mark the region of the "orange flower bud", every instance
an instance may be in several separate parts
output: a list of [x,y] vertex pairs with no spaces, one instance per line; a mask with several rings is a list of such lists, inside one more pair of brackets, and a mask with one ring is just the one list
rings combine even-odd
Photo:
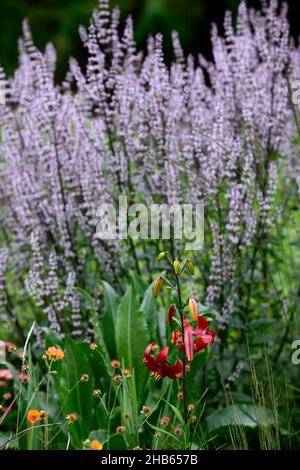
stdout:
[[177,427],[172,430],[174,431],[172,431],[175,436],[180,436],[182,435],[182,431],[181,428]]
[[198,320],[198,308],[196,300],[193,298],[189,298],[188,304],[190,312],[191,315],[193,320],[196,321]]
[[89,380],[89,375],[85,373],[81,376],[81,377],[80,381],[83,382],[88,382]]
[[126,427],[121,425],[119,426],[117,426],[116,431],[118,434],[121,434],[125,432],[126,431]]
[[153,293],[154,297],[158,297],[160,294],[161,289],[163,285],[164,281],[162,277],[160,277],[156,279],[153,286]]
[[151,408],[147,406],[143,406],[141,412],[142,414],[147,415],[151,412]]
[[66,421],[70,424],[72,424],[77,421],[78,418],[76,413],[71,413],[66,416]]

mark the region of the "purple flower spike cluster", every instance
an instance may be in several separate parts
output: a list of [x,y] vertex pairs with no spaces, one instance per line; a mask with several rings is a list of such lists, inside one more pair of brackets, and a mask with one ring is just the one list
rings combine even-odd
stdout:
[[[15,286],[19,287],[24,305],[32,298],[48,317],[51,327],[60,334],[68,308],[72,317],[74,335],[80,335],[88,321],[80,311],[80,300],[74,286],[92,287],[103,273],[117,281],[120,275],[120,259],[128,254],[118,241],[101,241],[95,236],[96,210],[102,203],[117,202],[119,194],[128,194],[132,202],[204,203],[206,208],[206,263],[202,275],[208,305],[219,305],[221,312],[220,327],[226,327],[232,314],[238,294],[238,273],[253,240],[265,240],[283,209],[275,200],[282,177],[290,189],[296,181],[300,189],[300,166],[293,140],[297,134],[296,109],[291,103],[291,83],[300,76],[300,52],[290,38],[285,4],[280,9],[274,0],[257,12],[241,1],[235,30],[229,12],[225,17],[223,38],[213,25],[212,32],[213,62],[208,62],[201,55],[196,58],[184,54],[177,33],[173,32],[174,60],[170,67],[165,64],[162,34],[149,38],[146,55],[136,49],[131,18],[127,19],[123,33],[119,35],[119,9],[109,10],[108,0],[102,0],[99,7],[93,14],[88,28],[80,27],[80,36],[89,56],[84,71],[73,57],[64,81],[60,85],[54,82],[56,52],[50,43],[43,53],[35,47],[27,20],[23,24],[23,36],[19,43],[19,66],[12,78],[7,80],[2,69],[0,78],[5,84],[5,104],[0,106],[1,141],[0,146],[1,243],[5,246],[0,252],[0,287],[5,286],[5,271],[13,272]],[[7,294],[1,293],[1,302],[8,301]]]

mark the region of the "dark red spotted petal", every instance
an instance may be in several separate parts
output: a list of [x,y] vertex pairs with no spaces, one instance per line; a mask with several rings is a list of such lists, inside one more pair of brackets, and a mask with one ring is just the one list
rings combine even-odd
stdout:
[[170,347],[166,346],[162,348],[157,357],[157,363],[161,365],[164,365],[167,359],[168,352]]
[[155,365],[151,363],[144,357],[144,363],[148,369],[148,370],[153,371],[155,371],[157,368],[157,364],[155,364]]
[[195,334],[196,336],[200,336],[201,334],[205,334],[207,329],[208,329],[209,325],[207,321],[203,316],[199,316],[197,325],[195,329]]
[[151,350],[156,346],[156,343],[155,342],[151,342],[147,347],[144,354],[144,358],[148,361],[147,362],[153,366],[157,367],[158,363],[157,364],[157,359],[151,354]]
[[199,352],[205,349],[206,347],[207,349],[207,343],[204,343],[200,337],[195,343],[195,348],[196,352]]
[[183,365],[182,361],[178,358],[176,364],[174,365],[165,364],[163,368],[163,374],[164,377],[168,377],[172,379],[179,378],[182,376],[183,370]]

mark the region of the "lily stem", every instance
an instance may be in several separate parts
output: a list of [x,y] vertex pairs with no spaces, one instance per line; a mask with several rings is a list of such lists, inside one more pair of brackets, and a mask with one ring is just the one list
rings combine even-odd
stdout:
[[179,278],[179,276],[175,274],[177,287],[180,315],[181,324],[182,330],[183,352],[183,356],[182,360],[183,364],[183,372],[181,380],[182,380],[183,406],[184,404],[184,420],[186,425],[187,423],[187,414],[186,393],[186,359],[184,341],[184,324],[183,307]]

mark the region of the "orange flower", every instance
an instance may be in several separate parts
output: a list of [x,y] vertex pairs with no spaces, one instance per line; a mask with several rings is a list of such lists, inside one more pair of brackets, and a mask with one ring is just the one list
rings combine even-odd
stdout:
[[32,409],[30,409],[27,414],[27,419],[31,424],[35,424],[37,422],[41,419],[41,414],[38,410]]
[[46,354],[48,357],[48,359],[53,361],[62,360],[64,357],[64,353],[61,349],[54,347],[49,347],[46,352]]
[[94,450],[99,451],[103,449],[103,447],[101,443],[97,440],[92,440],[90,446],[91,444],[91,449]]

